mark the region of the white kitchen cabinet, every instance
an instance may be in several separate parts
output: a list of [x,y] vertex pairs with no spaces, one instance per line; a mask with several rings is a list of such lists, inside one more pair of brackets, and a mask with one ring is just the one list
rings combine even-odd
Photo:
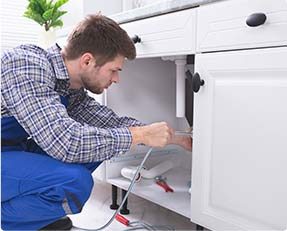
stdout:
[[[287,130],[287,108],[285,104],[287,97],[287,29],[287,0],[274,1],[268,0],[230,0],[215,2],[199,7],[127,23],[121,25],[132,36],[137,33],[143,42],[136,45],[140,59],[124,70],[124,78],[129,78],[122,91],[115,89],[109,90],[107,104],[122,114],[128,114],[149,123],[161,118],[169,120],[174,127],[179,130],[185,126],[178,126],[175,116],[175,68],[161,60],[152,58],[169,55],[195,55],[195,71],[204,82],[198,92],[194,94],[193,146],[192,159],[181,149],[158,151],[150,159],[148,165],[152,166],[166,159],[177,160],[176,168],[167,173],[172,185],[177,189],[178,194],[163,194],[152,186],[152,182],[138,183],[132,192],[185,216],[190,218],[192,222],[213,230],[285,230],[287,226],[287,150],[285,130]],[[138,165],[143,156],[144,151],[136,151],[131,154],[110,160],[107,164],[107,181],[121,188],[127,189],[129,181],[121,177],[120,170],[125,165]],[[245,20],[254,13],[263,13],[267,18],[265,23],[256,27],[248,27]],[[188,192],[187,182],[191,179],[191,196]],[[138,108],[131,108],[131,102],[139,102]],[[148,109],[141,109],[141,105],[145,105]]]
[[[199,7],[197,25],[197,53],[195,57],[195,71],[205,83],[194,97],[194,135],[192,173],[191,220],[213,230],[283,230],[287,228],[287,181],[283,179],[287,174],[287,148],[285,144],[285,130],[287,126],[287,107],[283,104],[287,97],[287,33],[286,29],[287,19],[287,2],[282,0],[275,2],[267,0],[260,1],[234,0],[220,2]],[[253,27],[247,26],[246,19],[256,13],[260,13],[266,15],[266,21],[260,25]]]
[[287,116],[287,108],[285,104],[287,97],[287,47],[204,54],[196,55],[195,70],[205,82],[194,98],[194,137],[192,175],[191,220],[213,230],[285,230],[287,223],[287,182],[285,178],[287,174],[287,148],[286,144]]

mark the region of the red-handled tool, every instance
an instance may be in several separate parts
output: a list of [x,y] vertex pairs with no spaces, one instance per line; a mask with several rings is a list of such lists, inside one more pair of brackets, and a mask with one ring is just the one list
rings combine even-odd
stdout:
[[168,183],[160,182],[156,182],[156,184],[157,184],[166,190],[164,191],[167,192],[174,192],[174,191],[171,187],[166,184]]
[[127,226],[129,226],[130,222],[130,221],[123,216],[119,214],[117,214],[115,218],[116,218],[116,220],[123,224]]
[[157,185],[161,186],[165,191],[166,192],[174,192],[174,190],[166,183],[166,179],[161,177],[162,176],[157,176],[156,178],[155,176],[155,181]]

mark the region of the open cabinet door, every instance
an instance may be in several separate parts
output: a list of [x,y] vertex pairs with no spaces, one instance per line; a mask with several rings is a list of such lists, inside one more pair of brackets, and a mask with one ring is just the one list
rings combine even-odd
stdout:
[[264,49],[213,53],[196,55],[195,72],[199,73],[200,77],[205,83],[194,96],[194,138],[192,172],[191,221],[213,230],[286,230],[287,223],[287,120],[287,47]]

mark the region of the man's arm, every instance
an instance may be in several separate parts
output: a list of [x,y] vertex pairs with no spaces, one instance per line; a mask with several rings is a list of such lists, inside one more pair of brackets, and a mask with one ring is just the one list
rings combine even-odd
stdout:
[[121,153],[129,150],[132,144],[142,143],[154,147],[162,147],[168,144],[171,138],[171,129],[164,123],[157,123],[140,127],[100,128],[79,123],[69,116],[64,105],[60,102],[60,98],[57,93],[43,82],[34,80],[27,74],[18,72],[11,69],[11,71],[6,71],[1,79],[2,86],[1,93],[6,106],[9,111],[39,146],[51,156],[64,162],[75,163],[85,163],[105,160]]
[[191,151],[192,141],[190,137],[174,135],[173,129],[169,127],[167,123],[163,122],[155,123],[146,125],[137,120],[130,117],[120,117],[114,113],[111,109],[105,106],[99,104],[96,100],[90,97],[83,89],[78,96],[80,99],[75,100],[80,103],[76,106],[71,114],[77,121],[81,121],[83,123],[88,123],[89,125],[96,126],[104,128],[113,127],[111,128],[122,127],[128,127],[132,135],[132,145],[143,144],[150,146],[157,147],[163,147],[168,144],[175,144],[181,146],[187,150]]
[[88,96],[87,92],[81,89],[75,98],[71,99],[71,103],[73,106],[69,111],[70,116],[77,121],[81,123],[86,123],[92,126],[103,128],[117,128],[121,127],[142,126],[145,124],[133,118],[124,116],[125,117],[120,117],[111,109],[103,105],[101,105],[92,97]]
[[[72,162],[83,163],[99,161],[108,159],[117,154],[128,151],[130,149],[132,137],[128,127],[102,129],[79,123],[69,116],[64,106],[60,101],[59,95],[46,82],[49,76],[45,69],[25,59],[20,61],[25,64],[22,68],[13,68],[13,63],[7,60],[1,65],[1,95],[6,107],[9,112],[44,151],[51,156],[64,162]],[[26,66],[35,67],[35,69],[23,68]]]

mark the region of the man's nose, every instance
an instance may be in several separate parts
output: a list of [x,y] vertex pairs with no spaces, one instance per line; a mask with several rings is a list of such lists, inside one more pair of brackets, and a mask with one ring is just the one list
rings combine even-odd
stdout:
[[117,83],[119,83],[120,78],[119,77],[119,73],[116,73],[113,75],[112,82]]

